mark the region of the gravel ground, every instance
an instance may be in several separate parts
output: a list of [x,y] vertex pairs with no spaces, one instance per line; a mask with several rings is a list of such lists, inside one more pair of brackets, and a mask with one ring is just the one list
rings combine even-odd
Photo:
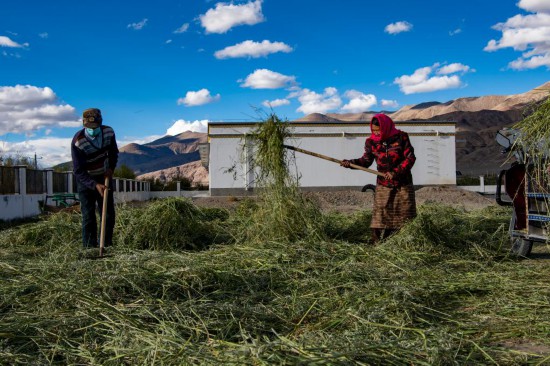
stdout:
[[[449,205],[462,207],[468,210],[477,209],[496,204],[494,199],[482,195],[474,192],[471,192],[450,186],[434,186],[432,187],[424,187],[416,190],[416,195],[417,205],[428,203],[440,203]],[[306,192],[305,196],[317,203],[323,211],[336,211],[344,213],[350,213],[372,207],[374,195],[371,191],[363,192],[346,190],[348,191],[338,191]],[[203,207],[215,207],[231,209],[237,206],[244,197],[226,196],[218,196],[216,197],[199,197],[193,198],[193,202],[198,206]]]

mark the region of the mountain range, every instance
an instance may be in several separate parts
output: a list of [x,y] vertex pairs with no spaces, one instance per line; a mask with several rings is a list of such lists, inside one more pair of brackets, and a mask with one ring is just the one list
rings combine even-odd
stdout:
[[[439,102],[428,102],[405,106],[394,112],[385,112],[395,121],[456,121],[456,156],[457,168],[463,175],[496,174],[507,161],[507,155],[501,153],[501,148],[495,141],[496,133],[502,128],[512,126],[523,118],[527,107],[540,103],[548,97],[550,90],[550,81],[532,90],[521,94],[509,95],[495,95],[460,98],[443,103]],[[133,143],[120,147],[119,164],[124,164],[133,169],[138,178],[158,178],[162,173],[168,180],[176,176],[185,176],[195,184],[207,184],[208,174],[206,170],[200,163],[199,144],[207,142],[207,134],[188,131],[177,135],[165,137],[142,145]],[[295,121],[300,121],[337,123],[341,122],[358,121],[368,122],[376,112],[362,112],[364,113],[328,114],[313,113]]]

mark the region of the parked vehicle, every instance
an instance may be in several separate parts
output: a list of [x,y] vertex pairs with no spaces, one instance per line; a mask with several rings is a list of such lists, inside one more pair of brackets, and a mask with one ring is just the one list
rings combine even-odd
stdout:
[[[511,153],[515,159],[509,169],[500,172],[497,182],[496,200],[499,205],[506,206],[513,206],[513,213],[510,222],[509,231],[511,242],[511,250],[513,254],[525,257],[530,254],[534,243],[544,243],[548,241],[548,228],[550,221],[550,214],[548,208],[550,201],[550,195],[548,175],[545,162],[532,160],[517,142],[521,132],[514,129],[503,129],[498,132],[496,138],[497,143],[504,147],[503,153]],[[509,200],[502,200],[502,186]]]

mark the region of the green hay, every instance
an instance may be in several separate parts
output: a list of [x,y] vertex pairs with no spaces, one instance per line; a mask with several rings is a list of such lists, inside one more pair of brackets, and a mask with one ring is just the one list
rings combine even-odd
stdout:
[[546,158],[550,149],[550,98],[548,98],[539,104],[531,106],[526,110],[527,117],[513,127],[521,131],[521,133],[516,143],[518,145],[533,159],[537,159]]
[[117,224],[115,232],[114,244],[125,248],[134,249],[169,250],[191,250],[204,249],[215,243],[225,239],[226,235],[216,226],[216,221],[223,221],[228,218],[228,213],[218,209],[202,210],[196,207],[190,200],[178,198],[170,198],[162,200],[155,201],[143,209],[121,211],[117,218]]
[[[510,214],[506,209],[493,209],[468,212],[443,206],[420,206],[418,216],[397,234],[376,247],[331,241],[265,242],[217,246],[205,251],[185,252],[114,250],[113,256],[98,260],[79,259],[76,250],[18,257],[10,254],[17,248],[4,240],[5,232],[0,233],[0,357],[3,364],[255,364],[259,365],[334,364],[444,365],[453,364],[541,364],[550,353],[549,267],[546,261],[515,261],[503,256],[499,248]],[[541,351],[514,349],[505,344],[536,344]],[[129,208],[122,208],[119,216],[134,215],[124,212]],[[31,248],[34,243],[19,243]],[[33,230],[29,226],[16,230]]]
[[549,158],[550,146],[550,97],[538,105],[530,106],[526,112],[528,116],[513,127],[517,129],[521,132],[515,144],[520,147],[526,154],[529,164],[535,165],[532,174],[540,184],[542,189],[548,190],[547,167],[550,162]]
[[299,180],[296,174],[290,174],[291,156],[283,145],[290,135],[288,123],[282,121],[274,113],[248,137],[255,143],[255,153],[252,164],[257,172],[255,180],[258,191],[258,205],[248,206],[246,215],[237,217],[234,223],[236,241],[241,243],[260,242],[273,240],[277,241],[294,242],[300,240],[320,240],[324,238],[322,227],[322,216],[319,209],[304,197],[299,190]]
[[370,210],[363,210],[349,215],[333,212],[324,215],[324,231],[327,237],[331,239],[345,241],[351,243],[371,243],[371,233],[370,224],[372,213]]
[[[514,144],[525,153],[526,167],[527,165],[528,184],[527,191],[532,192],[550,194],[550,181],[549,177],[550,167],[550,96],[543,101],[543,102],[529,106],[524,114],[528,116],[513,127],[520,131],[520,135]],[[550,215],[550,199],[547,197],[543,199],[530,199],[529,205],[530,209],[533,213],[537,212],[543,215]],[[548,224],[545,224],[547,232]]]

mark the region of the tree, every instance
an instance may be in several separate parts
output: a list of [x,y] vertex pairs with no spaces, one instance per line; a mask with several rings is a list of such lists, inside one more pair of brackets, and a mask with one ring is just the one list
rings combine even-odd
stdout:
[[7,166],[12,166],[23,165],[31,169],[35,169],[35,164],[33,160],[31,158],[19,155],[18,156],[8,155],[0,155],[0,165]]
[[128,179],[133,179],[137,178],[135,173],[131,168],[124,164],[121,164],[120,166],[116,168],[113,174],[114,177]]

